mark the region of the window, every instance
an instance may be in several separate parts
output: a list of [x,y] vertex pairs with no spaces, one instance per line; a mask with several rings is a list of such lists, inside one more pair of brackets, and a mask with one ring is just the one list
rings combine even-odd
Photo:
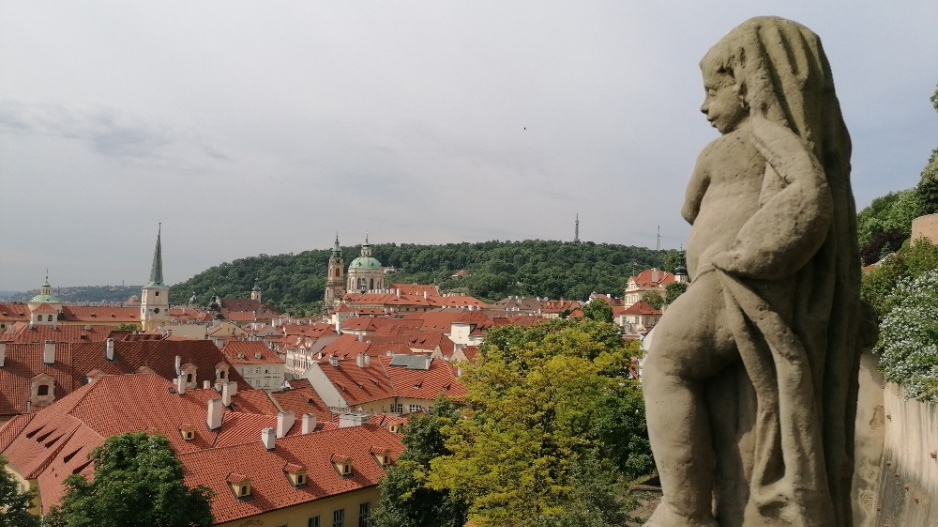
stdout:
[[320,527],[320,519],[319,515],[314,517],[310,517],[308,520],[307,527]]
[[333,527],[344,527],[344,509],[338,509],[333,512]]
[[422,406],[414,404],[410,404],[412,405],[409,405],[409,409],[410,413],[414,413],[422,410]]
[[49,393],[49,386],[44,384],[43,385],[39,385],[37,391],[37,396],[47,396]]
[[359,521],[359,527],[369,527],[370,507],[370,503],[367,502],[360,504]]
[[159,290],[158,292],[157,290],[155,293],[155,296],[159,296],[160,294]]
[[403,404],[401,403],[395,403],[391,405],[391,412],[394,413],[403,413]]

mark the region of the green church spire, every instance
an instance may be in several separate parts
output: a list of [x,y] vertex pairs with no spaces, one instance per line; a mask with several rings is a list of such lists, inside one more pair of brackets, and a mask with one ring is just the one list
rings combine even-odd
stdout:
[[158,228],[158,233],[149,282],[147,286],[156,286],[165,287],[163,280],[161,248],[161,222]]

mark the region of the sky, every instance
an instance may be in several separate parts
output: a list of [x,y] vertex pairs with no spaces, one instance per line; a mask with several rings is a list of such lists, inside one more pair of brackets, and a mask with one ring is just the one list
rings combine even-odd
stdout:
[[852,179],[858,210],[880,195],[914,186],[938,139],[938,116],[928,100],[938,83],[938,3],[933,0],[737,1],[521,1],[487,0],[321,1],[162,0],[158,2],[6,0],[0,4],[0,291],[37,289],[48,271],[53,286],[140,284],[148,279],[158,226],[161,222],[165,282],[178,283],[214,265],[244,257],[331,248],[337,232],[344,246],[369,242],[430,244],[528,239],[573,240],[577,214],[580,240],[652,247],[679,248],[690,230],[679,212],[697,153],[717,135],[699,111],[704,93],[697,62],[731,28],[755,15],[778,15],[801,22],[819,34],[831,64],[842,110],[853,140]]

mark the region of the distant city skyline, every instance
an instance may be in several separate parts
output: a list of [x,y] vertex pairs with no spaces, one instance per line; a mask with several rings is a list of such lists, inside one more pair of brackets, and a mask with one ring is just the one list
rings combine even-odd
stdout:
[[286,1],[263,5],[240,1],[133,3],[110,0],[0,3],[0,291],[23,291],[39,287],[47,270],[54,286],[146,283],[160,221],[166,284],[177,284],[214,265],[244,257],[331,248],[337,230],[343,246],[359,245],[369,231],[371,242],[432,244],[525,239],[574,240],[576,219],[580,241],[656,247],[659,224],[662,249],[680,248],[689,229],[679,213],[687,181],[699,150],[717,135],[698,111],[704,94],[697,62],[722,35],[750,16],[774,14],[800,21],[822,36],[854,147],[852,178],[858,210],[880,195],[914,186],[938,139],[938,117],[928,99],[935,89],[934,65],[938,63],[938,2],[919,0],[891,4],[871,1],[663,2],[437,2],[412,0],[390,3]]

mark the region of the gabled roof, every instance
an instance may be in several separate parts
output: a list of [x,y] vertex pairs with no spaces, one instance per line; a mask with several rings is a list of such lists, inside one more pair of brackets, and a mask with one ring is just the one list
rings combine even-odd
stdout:
[[30,319],[30,312],[27,304],[17,303],[0,303],[0,321],[8,322],[27,321]]
[[293,411],[297,420],[301,418],[303,414],[314,414],[318,422],[328,426],[332,421],[332,413],[326,404],[311,386],[307,379],[297,379],[289,381],[290,389],[274,391],[269,393],[283,411]]
[[47,341],[62,342],[102,342],[108,338],[115,325],[58,325],[54,326],[46,325],[30,325],[21,321],[5,332],[0,333],[0,340],[18,343],[43,343]]
[[[114,361],[106,360],[106,343],[65,343],[55,344],[54,364],[43,364],[43,344],[7,344],[5,364],[0,370],[0,415],[24,413],[30,396],[30,380],[43,372],[55,378],[54,399],[58,400],[87,383],[87,373],[96,370],[108,375],[134,373],[143,367],[169,381],[176,377],[175,357],[180,355],[181,363],[191,363],[197,367],[196,382],[199,387],[204,380],[215,381],[215,365],[225,360],[219,349],[209,341],[199,340],[160,340],[156,341],[115,341]],[[251,389],[236,370],[230,369],[229,380],[239,383],[239,389]]]
[[284,364],[285,360],[280,357],[263,342],[259,341],[228,341],[221,350],[228,362],[234,365],[241,364]]
[[126,322],[130,323],[139,321],[140,310],[139,307],[106,306],[80,306],[66,304],[62,306],[65,321],[105,324],[109,323],[115,325]]
[[[64,478],[73,473],[90,475],[92,468],[86,459],[89,453],[111,435],[127,432],[143,431],[165,435],[178,454],[248,443],[259,443],[261,429],[276,426],[276,410],[266,415],[247,413],[232,408],[223,410],[221,429],[209,430],[206,425],[207,401],[219,395],[213,390],[189,390],[183,396],[176,392],[171,382],[152,374],[105,376],[76,390],[53,405],[30,416],[18,416],[0,430],[0,451],[20,474],[29,479],[38,479],[44,510],[58,502],[62,494]],[[179,432],[183,429],[192,430],[194,438],[186,441]],[[233,401],[241,399],[252,391],[235,394]],[[299,434],[299,428],[295,423],[289,435]]]
[[[371,455],[372,448],[390,452],[393,460],[403,451],[400,437],[374,425],[367,425],[335,429],[278,439],[274,450],[266,450],[259,440],[252,443],[183,454],[178,457],[186,469],[185,485],[191,486],[205,485],[214,491],[212,510],[216,524],[247,518],[267,511],[288,507],[358,490],[375,487],[386,471]],[[228,487],[227,480],[232,470],[251,480],[251,500],[238,500]],[[307,485],[296,488],[284,475],[283,467],[289,463],[307,468]],[[352,476],[344,477],[333,468],[331,460],[336,455],[346,456],[354,460]]]
[[440,296],[439,288],[435,285],[419,284],[407,284],[395,283],[388,286],[390,290],[398,290],[403,295],[416,295],[423,296],[425,292],[428,297],[435,297]]
[[621,311],[621,314],[636,315],[662,315],[661,311],[653,307],[644,301],[640,300]]
[[659,288],[667,284],[675,281],[675,276],[668,272],[655,268],[644,270],[637,275],[629,278],[629,285],[635,285],[638,289]]

